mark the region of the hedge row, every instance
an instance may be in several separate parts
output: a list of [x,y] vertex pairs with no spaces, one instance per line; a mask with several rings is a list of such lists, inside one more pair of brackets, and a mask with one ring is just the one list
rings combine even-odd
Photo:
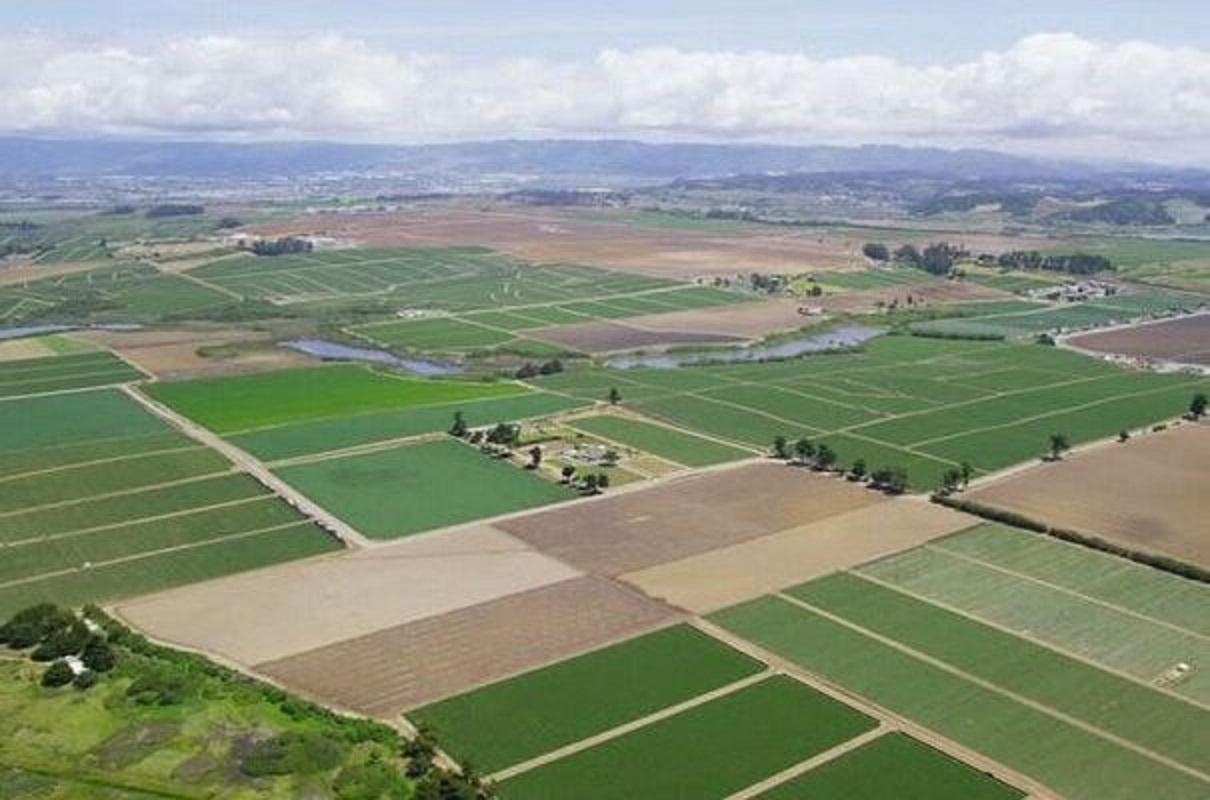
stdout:
[[1050,536],[1106,553],[1189,579],[1210,584],[1210,570],[1175,558],[1135,549],[1091,535],[1068,529],[1054,527],[1024,515],[969,500],[934,494],[931,501],[942,505],[996,522]]

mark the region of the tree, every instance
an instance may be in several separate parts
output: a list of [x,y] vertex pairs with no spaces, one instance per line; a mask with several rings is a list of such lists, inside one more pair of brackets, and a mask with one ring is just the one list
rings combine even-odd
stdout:
[[602,491],[608,488],[610,484],[610,479],[608,474],[604,473],[597,474],[597,490]]
[[772,452],[775,457],[782,460],[788,460],[790,456],[789,445],[787,439],[783,436],[778,435],[774,440],[772,447]]
[[616,405],[620,403],[622,398],[620,391],[615,387],[611,387],[608,394],[608,400],[611,405]]
[[543,452],[540,446],[536,445],[529,450],[530,461],[529,468],[537,470],[541,464],[543,456]]
[[829,470],[834,466],[837,460],[837,455],[833,449],[826,444],[820,444],[816,449],[814,457],[814,466],[820,470]]
[[890,494],[902,494],[908,487],[907,473],[903,468],[887,466],[874,471],[871,475],[871,483],[874,487]]
[[890,253],[888,248],[885,244],[874,242],[870,242],[863,245],[862,252],[868,258],[875,261],[886,262],[890,260]]
[[81,660],[88,669],[97,673],[109,672],[115,666],[116,660],[114,649],[103,637],[93,635],[86,644],[81,654]]
[[1130,439],[1130,433],[1124,429],[1119,432],[1118,437],[1118,441],[1124,443]]
[[860,481],[864,480],[867,474],[867,464],[864,459],[858,458],[851,464],[848,474],[848,479],[852,481]]
[[1196,420],[1206,415],[1208,402],[1207,395],[1203,392],[1198,392],[1192,397],[1189,408],[1189,414],[1192,419]]
[[489,443],[502,445],[510,447],[516,445],[520,437],[520,425],[501,422],[496,425],[488,434],[486,438]]
[[73,671],[64,660],[57,660],[51,664],[43,675],[40,683],[45,687],[52,688],[60,687],[68,684],[74,679],[75,675]]
[[805,437],[797,440],[794,444],[793,449],[796,461],[801,464],[807,464],[815,454],[816,450],[815,444]]
[[1070,450],[1070,444],[1066,436],[1060,433],[1055,433],[1050,436],[1049,445],[1049,455],[1051,460],[1060,460],[1064,452]]
[[961,478],[963,490],[969,485],[970,481],[974,474],[974,470],[971,464],[968,462],[962,461],[958,467]]
[[576,472],[576,467],[569,465],[564,465],[561,470],[562,483],[569,484],[573,479]]
[[455,411],[453,418],[453,422],[449,430],[449,434],[458,438],[465,438],[468,431],[468,426],[462,411]]
[[962,484],[963,478],[961,470],[956,468],[950,468],[943,473],[941,490],[943,494],[949,494],[958,490]]
[[594,495],[599,493],[598,489],[600,476],[595,473],[590,473],[582,479],[581,488],[585,494]]

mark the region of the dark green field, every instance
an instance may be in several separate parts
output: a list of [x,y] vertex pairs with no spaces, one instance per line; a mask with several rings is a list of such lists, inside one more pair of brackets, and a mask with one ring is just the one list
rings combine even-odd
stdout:
[[410,712],[411,720],[431,725],[451,753],[489,772],[525,761],[759,672],[764,666],[683,624],[581,656]]
[[108,352],[100,351],[70,355],[56,356],[17,361],[0,364],[0,399],[112,385],[140,380],[145,377],[140,371]]
[[763,800],[932,800],[1007,800],[1024,797],[1025,793],[1002,783],[903,734],[890,733],[759,796]]
[[500,796],[506,800],[526,798],[628,799],[663,800],[667,798],[720,799],[874,728],[875,721],[787,677],[777,676],[606,742],[503,781],[499,786]]
[[691,467],[699,467],[743,459],[754,455],[751,451],[673,430],[668,427],[617,416],[598,416],[574,420],[572,424],[577,429]]

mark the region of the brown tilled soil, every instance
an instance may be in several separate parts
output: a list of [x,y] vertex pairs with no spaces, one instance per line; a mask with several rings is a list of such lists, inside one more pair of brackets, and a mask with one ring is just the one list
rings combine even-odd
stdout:
[[648,330],[619,322],[600,321],[587,323],[557,326],[527,332],[526,336],[588,353],[598,353],[656,347],[664,347],[681,344],[738,342],[743,340],[736,337],[717,333],[699,332],[684,330]]
[[924,543],[932,539],[977,524],[978,519],[916,499],[899,499],[833,516],[792,529],[620,576],[651,596],[695,613],[705,614],[839,570],[847,569],[865,562]]
[[[626,271],[661,276],[732,275],[754,271],[796,273],[814,269],[841,269],[865,266],[859,250],[866,239],[854,232],[784,230],[756,227],[742,231],[668,229],[638,226],[619,218],[615,223],[606,214],[591,222],[568,211],[502,205],[482,208],[454,207],[411,210],[394,213],[350,215],[316,215],[257,227],[258,232],[276,236],[297,233],[324,234],[370,246],[483,245],[536,262],[571,262],[618,268]],[[1039,242],[990,235],[962,236],[963,242],[979,252],[1039,248]],[[921,244],[947,236],[921,234]]]
[[1063,462],[1040,465],[970,493],[972,500],[1020,513],[1056,527],[1074,529],[1135,548],[1152,551],[1210,567],[1210,494],[1207,490],[1207,478],[1210,474],[1210,425],[1186,423],[1163,432],[1137,437],[1124,445],[1112,444],[1069,456]]
[[46,278],[62,276],[94,269],[105,264],[96,262],[73,262],[46,265],[28,263],[0,264],[0,286],[7,286],[23,284],[30,281]]
[[774,333],[796,329],[819,323],[823,319],[799,313],[799,309],[808,305],[823,305],[813,300],[776,299],[767,301],[747,303],[646,315],[628,319],[626,324],[652,331],[685,331],[702,332],[745,339],[759,339]]
[[1210,366],[1210,312],[1181,318],[1071,337],[1068,341],[1075,347],[1098,352]]
[[[177,378],[225,374],[271,369],[314,363],[306,355],[274,346],[268,334],[256,331],[232,329],[198,330],[168,330],[128,331],[91,330],[80,332],[77,336],[113,350],[145,371],[162,378]],[[230,355],[223,357],[207,357],[199,354],[199,350],[214,347],[230,347]]]
[[246,665],[278,659],[384,629],[575,577],[576,571],[538,553],[512,537],[485,525],[417,538],[184,587],[119,604],[118,614],[155,638],[222,655],[229,660]]
[[281,660],[259,665],[257,669],[289,687],[336,706],[387,719],[411,708],[662,626],[676,618],[674,611],[610,580],[585,576],[400,626]]
[[690,475],[646,488],[605,497],[600,500],[509,519],[496,524],[539,549],[589,572],[612,575],[635,571],[798,526],[885,500],[883,497],[842,480],[820,476],[782,464],[756,463],[735,468]]

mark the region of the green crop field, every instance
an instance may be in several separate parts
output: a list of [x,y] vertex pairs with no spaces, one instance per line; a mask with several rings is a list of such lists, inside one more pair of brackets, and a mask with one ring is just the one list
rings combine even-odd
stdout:
[[140,371],[108,352],[99,351],[0,363],[0,399],[14,397],[104,386],[140,380],[145,377]]
[[688,466],[698,467],[738,460],[753,456],[752,452],[659,425],[611,415],[577,419],[572,424],[575,429]]
[[0,437],[17,445],[0,458],[0,618],[41,599],[68,605],[113,599],[339,548],[336,542],[249,477],[232,473],[232,466],[218,454],[169,429],[130,398],[110,389],[0,401]]
[[449,752],[489,773],[514,765],[643,717],[762,671],[763,665],[688,626],[678,625],[565,661],[409,712],[411,720],[430,725]]
[[941,283],[939,279],[921,270],[905,267],[870,269],[855,271],[840,271],[818,272],[813,275],[814,282],[826,287],[850,290],[860,290],[891,287],[936,284]]
[[1024,793],[903,734],[894,733],[885,735],[760,795],[760,800],[934,800],[1008,800],[1025,797]]
[[527,391],[523,393],[501,397],[405,408],[401,410],[356,414],[274,427],[230,436],[232,442],[267,462],[396,439],[440,432],[450,429],[455,413],[461,412],[468,426],[475,427],[540,417],[584,406],[582,401],[538,391]]
[[851,574],[838,574],[795,588],[787,594],[876,635],[883,636],[1014,695],[1042,705],[1203,773],[1210,774],[1210,710],[1163,693],[1148,685],[1113,674],[1066,655]]
[[522,385],[510,383],[492,384],[416,379],[351,364],[337,364],[319,367],[285,370],[251,375],[152,384],[145,388],[149,395],[216,432],[231,433],[345,415],[516,395],[527,391]]
[[944,471],[967,461],[977,473],[988,473],[1044,454],[1051,434],[1062,433],[1075,445],[1181,415],[1194,392],[1210,390],[1210,380],[1204,377],[1131,372],[1065,350],[1033,344],[944,340],[890,335],[869,342],[861,352],[817,355],[790,361],[683,367],[678,369],[585,369],[534,380],[535,385],[588,401],[601,401],[616,387],[626,408],[672,425],[746,447],[767,448],[776,436],[807,436],[834,447],[842,467],[863,458],[869,469],[902,465],[917,488],[935,487]]
[[985,524],[932,543],[936,549],[976,561],[1171,625],[1205,636],[1210,636],[1210,590],[1203,584],[1057,539],[995,524]]
[[68,321],[129,322],[152,321],[166,315],[200,311],[230,304],[236,300],[232,296],[178,276],[161,273],[156,267],[145,263],[113,262],[88,271],[37,279],[23,283],[0,287],[0,321],[9,324],[38,321]]
[[527,471],[493,459],[457,440],[441,440],[284,467],[276,471],[283,479],[365,535],[374,538],[393,538],[467,521],[557,502],[572,497],[571,490],[544,480]]
[[1205,798],[1210,783],[1008,694],[976,682],[853,627],[778,597],[767,597],[716,613],[712,618],[727,629],[860,696],[1029,777],[1072,800],[1132,800],[1139,797],[1161,796],[1175,800]]
[[777,676],[503,781],[498,790],[505,800],[528,798],[641,798],[653,800],[668,798],[721,799],[874,728],[876,723],[864,715],[789,678]]
[[[1089,597],[1062,586],[1049,584],[961,554],[944,541],[937,545],[924,546],[864,567],[860,572],[929,600],[963,611],[975,618],[1027,636],[1042,643],[1121,672],[1147,683],[1159,682],[1179,662],[1193,666],[1188,675],[1168,686],[1172,692],[1203,703],[1210,702],[1210,640],[1196,629],[1187,630],[1169,620],[1140,615],[1134,608],[1116,605],[1099,597]],[[1204,596],[1192,610],[1206,607]]]

